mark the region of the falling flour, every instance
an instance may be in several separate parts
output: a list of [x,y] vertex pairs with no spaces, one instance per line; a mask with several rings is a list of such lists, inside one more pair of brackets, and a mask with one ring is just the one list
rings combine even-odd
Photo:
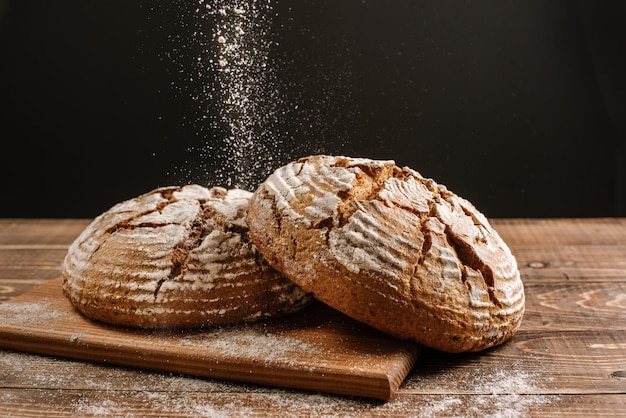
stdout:
[[[194,129],[193,145],[187,146],[188,159],[167,173],[172,183],[194,183],[253,191],[275,169],[299,157],[320,153],[345,153],[349,142],[350,122],[354,106],[351,102],[351,64],[345,39],[327,39],[323,33],[313,33],[291,17],[292,8],[283,9],[284,17],[276,11],[272,0],[198,0],[194,3],[180,1],[170,4],[181,23],[170,31],[163,56],[175,65],[176,77],[171,86],[179,97],[190,97],[193,107],[184,117],[184,127]],[[286,47],[282,44],[293,42],[294,34],[310,41],[306,47]]]
[[[192,164],[188,161],[181,167],[176,167],[170,175],[189,183],[207,183],[211,186],[236,187],[252,191],[262,177],[266,176],[275,166],[285,160],[288,152],[275,132],[278,116],[285,104],[276,85],[276,66],[270,55],[271,50],[277,43],[272,39],[271,30],[274,13],[270,0],[239,1],[235,0],[198,0],[192,11],[184,3],[181,7],[181,19],[186,19],[180,33],[170,35],[172,44],[177,45],[166,53],[169,59],[178,63],[184,86],[173,86],[183,92],[189,91],[192,100],[196,105],[193,127],[201,142],[187,150],[193,158],[200,159]],[[191,26],[191,33],[186,32],[187,26]]]
[[253,181],[250,177],[262,170],[262,165],[270,163],[278,149],[261,140],[271,128],[275,104],[278,100],[274,95],[274,74],[269,55],[272,44],[270,37],[272,6],[269,0],[238,2],[230,0],[215,1],[211,0],[199,0],[199,7],[204,9],[206,14],[203,18],[212,17],[215,23],[208,38],[215,44],[214,57],[199,57],[199,61],[205,60],[204,65],[216,70],[218,108],[221,124],[226,127],[225,148],[230,157],[232,176],[228,178],[229,185],[251,189]]

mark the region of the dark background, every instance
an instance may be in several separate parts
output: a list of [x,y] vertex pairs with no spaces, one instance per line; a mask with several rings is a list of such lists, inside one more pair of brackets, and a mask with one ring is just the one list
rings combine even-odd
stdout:
[[[258,155],[245,151],[254,165],[232,158],[224,127],[214,121],[220,101],[203,93],[202,83],[211,85],[210,74],[201,81],[193,78],[199,49],[206,45],[197,29],[209,30],[207,20],[199,19],[197,1],[42,1],[0,0],[0,120],[2,143],[0,217],[94,217],[119,202],[165,185],[192,183],[253,188],[278,166],[308,154],[323,153],[395,160],[398,165],[407,165],[473,202],[487,217],[561,217],[626,216],[626,1],[521,0],[517,1],[272,0],[271,56],[282,112],[260,136],[274,144]],[[247,178],[227,177],[229,169]]]

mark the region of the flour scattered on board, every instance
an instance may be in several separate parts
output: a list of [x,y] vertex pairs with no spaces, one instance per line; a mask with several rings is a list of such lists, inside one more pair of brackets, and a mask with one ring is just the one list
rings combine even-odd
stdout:
[[[489,374],[478,372],[462,384],[462,388],[467,388],[467,394],[446,394],[436,395],[420,393],[419,371],[402,395],[386,403],[362,399],[259,386],[216,380],[195,378],[170,374],[115,368],[80,362],[18,353],[4,352],[0,359],[0,368],[8,381],[17,381],[30,385],[72,389],[79,379],[87,390],[71,401],[68,411],[77,416],[108,416],[141,417],[139,410],[157,410],[174,415],[201,417],[236,417],[261,415],[270,405],[276,411],[314,418],[336,416],[360,418],[365,415],[415,417],[447,417],[470,416],[493,418],[519,418],[532,416],[533,408],[559,402],[559,395],[543,395],[534,382],[545,379],[544,375],[523,371],[501,369]],[[252,408],[245,393],[262,393],[262,399]],[[55,375],[40,374],[42,360],[50,363],[46,368],[55,369]],[[429,374],[427,378],[432,385],[446,376]],[[11,394],[0,393],[0,400],[11,401]],[[216,398],[215,393],[225,394]]]
[[58,310],[55,305],[45,300],[38,302],[13,302],[0,304],[0,317],[5,316],[11,317],[11,324],[15,326],[24,326],[32,324],[46,323],[53,324],[61,320],[66,314]]
[[321,348],[312,343],[274,333],[264,332],[253,327],[244,325],[239,328],[218,329],[204,333],[182,338],[180,344],[184,346],[194,346],[202,348],[210,347],[212,351],[218,351],[223,358],[230,359],[253,358],[262,358],[267,366],[278,363],[293,363],[302,357],[315,356],[319,359],[324,355]]

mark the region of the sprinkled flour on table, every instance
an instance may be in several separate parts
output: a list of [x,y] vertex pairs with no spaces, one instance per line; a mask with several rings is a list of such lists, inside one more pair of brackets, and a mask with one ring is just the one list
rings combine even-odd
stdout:
[[[499,369],[495,370],[482,371],[477,370],[462,381],[457,389],[461,394],[424,395],[423,399],[426,401],[426,407],[420,411],[423,416],[457,416],[461,413],[468,416],[477,416],[489,418],[520,418],[530,416],[529,411],[534,407],[539,407],[559,400],[559,395],[541,395],[541,388],[536,387],[534,382],[545,378],[534,373],[518,370]],[[419,381],[413,381],[408,383],[407,391],[418,390],[421,386]],[[402,408],[402,403],[391,403],[390,408]],[[436,377],[438,379],[449,379],[453,376],[444,374]]]
[[[541,389],[533,384],[542,377],[531,372],[499,369],[492,373],[477,373],[463,384],[469,390],[458,393],[425,394],[420,391],[419,371],[395,399],[385,403],[361,399],[207,379],[200,379],[163,373],[145,372],[102,366],[86,363],[3,351],[0,357],[0,367],[6,381],[49,388],[73,389],[78,379],[87,390],[71,401],[69,411],[78,416],[108,416],[141,417],[140,411],[156,410],[173,415],[201,417],[233,417],[250,416],[273,410],[277,414],[291,414],[295,416],[318,417],[342,416],[359,418],[365,415],[415,417],[450,417],[467,416],[519,418],[530,416],[533,408],[559,402],[560,395],[541,395]],[[42,360],[50,364],[45,367],[56,370],[53,375],[40,374]],[[431,386],[447,376],[426,374]],[[0,393],[0,400],[10,402],[13,395]],[[253,409],[246,394],[254,394]]]

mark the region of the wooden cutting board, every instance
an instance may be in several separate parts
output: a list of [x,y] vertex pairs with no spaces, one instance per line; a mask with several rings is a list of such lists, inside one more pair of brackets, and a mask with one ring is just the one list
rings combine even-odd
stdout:
[[62,278],[58,278],[0,305],[0,347],[46,355],[204,377],[386,400],[390,400],[416,362],[419,354],[419,346],[415,343],[394,339],[346,316],[316,301],[300,313],[279,319],[253,324],[189,331],[143,331],[110,326],[91,321],[76,312],[61,291]]

